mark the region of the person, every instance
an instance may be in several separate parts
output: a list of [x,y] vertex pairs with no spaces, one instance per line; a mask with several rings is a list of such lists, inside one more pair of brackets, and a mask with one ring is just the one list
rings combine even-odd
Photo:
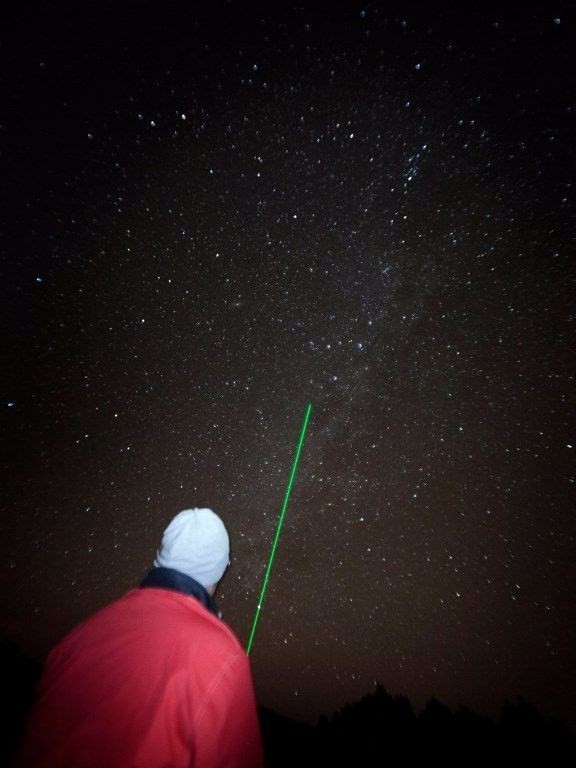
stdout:
[[212,597],[229,563],[229,538],[222,520],[209,508],[193,508],[178,513],[165,530],[153,566],[142,583],[74,628],[48,655],[15,765],[24,768],[93,768],[188,768],[197,767],[261,768],[264,759],[249,658],[232,630],[224,623]]

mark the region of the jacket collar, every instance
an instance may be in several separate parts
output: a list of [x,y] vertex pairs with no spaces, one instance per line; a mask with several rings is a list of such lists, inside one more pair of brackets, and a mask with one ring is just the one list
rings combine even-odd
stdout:
[[219,618],[222,618],[222,612],[218,609],[211,596],[201,584],[187,575],[179,571],[164,567],[154,567],[147,574],[141,583],[140,588],[152,587],[168,589],[192,596],[198,600],[203,606]]

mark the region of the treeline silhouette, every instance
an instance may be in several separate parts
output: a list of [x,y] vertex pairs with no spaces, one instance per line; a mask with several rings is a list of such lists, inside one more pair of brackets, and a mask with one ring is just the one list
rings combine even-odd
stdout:
[[0,639],[0,679],[2,702],[2,715],[0,719],[0,765],[5,766],[9,765],[12,755],[22,736],[25,720],[33,700],[36,685],[41,675],[42,665],[23,654],[15,643],[6,639]]
[[409,765],[426,764],[433,759],[443,766],[504,765],[521,766],[541,759],[546,766],[576,766],[575,735],[564,722],[555,718],[544,718],[534,705],[519,697],[513,702],[506,701],[496,722],[478,714],[462,704],[454,711],[433,697],[418,715],[405,696],[393,696],[381,685],[355,703],[346,705],[331,717],[322,716],[316,726],[309,726],[262,708],[260,714],[267,765],[276,768],[292,766],[307,757],[311,764],[337,766],[390,766],[393,759]]
[[[315,726],[285,717],[264,707],[259,709],[266,764],[270,768],[286,768],[306,764],[337,766],[390,766],[392,760],[401,760],[405,763],[438,760],[444,765],[468,766],[486,763],[518,766],[541,759],[548,766],[575,766],[576,745],[573,731],[560,719],[543,717],[534,705],[519,697],[514,702],[506,701],[498,719],[491,720],[461,705],[454,711],[433,697],[420,713],[416,713],[408,699],[400,695],[392,696],[381,684],[358,702],[346,705],[330,717],[321,716]],[[2,730],[0,736],[0,766],[9,766],[12,756],[20,741],[41,672],[41,664],[25,656],[14,642],[0,639],[0,659],[3,701]]]

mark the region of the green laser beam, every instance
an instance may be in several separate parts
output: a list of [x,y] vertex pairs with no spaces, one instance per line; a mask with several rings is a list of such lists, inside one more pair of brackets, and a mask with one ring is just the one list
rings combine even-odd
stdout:
[[251,649],[256,628],[263,603],[273,562],[290,494],[306,430],[312,407],[312,405],[308,404],[293,465],[284,500],[276,531],[275,537],[272,545],[271,552],[258,604],[256,610],[247,646],[247,654],[249,654]]

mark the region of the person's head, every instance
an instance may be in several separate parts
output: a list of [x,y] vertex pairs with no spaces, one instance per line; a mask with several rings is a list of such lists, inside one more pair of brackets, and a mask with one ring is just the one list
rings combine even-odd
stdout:
[[229,537],[222,520],[209,508],[195,508],[185,510],[176,515],[165,530],[154,563],[156,567],[172,568],[197,580],[212,596],[229,563]]

